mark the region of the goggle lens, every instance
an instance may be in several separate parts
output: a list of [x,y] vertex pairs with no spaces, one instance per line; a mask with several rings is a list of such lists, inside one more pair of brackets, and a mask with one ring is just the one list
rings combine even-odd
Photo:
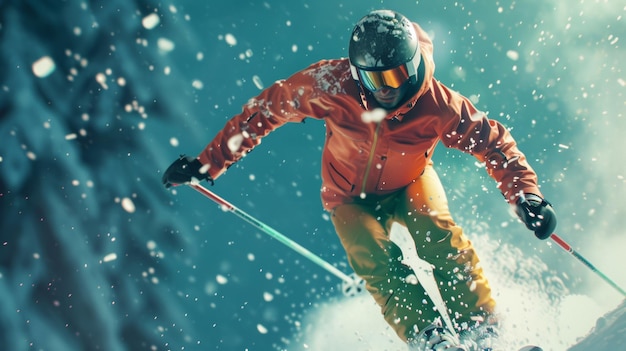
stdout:
[[362,83],[369,91],[376,91],[385,86],[396,89],[406,82],[409,78],[407,66],[404,64],[388,70],[380,71],[371,71],[358,69],[359,76]]

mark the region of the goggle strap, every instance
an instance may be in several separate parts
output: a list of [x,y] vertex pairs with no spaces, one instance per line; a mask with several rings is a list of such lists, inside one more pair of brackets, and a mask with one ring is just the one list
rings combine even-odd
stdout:
[[353,79],[357,81],[361,81],[360,80],[357,68],[352,64],[350,62],[350,68]]

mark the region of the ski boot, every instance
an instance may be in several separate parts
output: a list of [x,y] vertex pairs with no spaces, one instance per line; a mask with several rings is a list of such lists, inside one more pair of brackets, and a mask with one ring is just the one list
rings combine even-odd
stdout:
[[460,334],[460,344],[464,346],[466,351],[492,351],[496,349],[496,344],[498,337],[498,331],[495,325],[484,323],[463,331]]
[[464,347],[466,346],[461,345],[459,339],[442,326],[440,322],[434,322],[434,323],[425,328],[409,341],[409,351],[469,351],[471,350]]

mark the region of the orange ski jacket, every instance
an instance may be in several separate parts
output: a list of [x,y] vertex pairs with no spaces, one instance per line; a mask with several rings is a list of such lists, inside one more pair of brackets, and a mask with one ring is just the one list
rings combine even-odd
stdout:
[[[288,122],[301,122],[307,117],[325,120],[326,138],[322,155],[322,185],[321,194],[324,208],[330,211],[340,204],[350,203],[360,198],[376,198],[402,189],[419,177],[430,160],[437,142],[472,155],[485,164],[486,169],[508,202],[515,204],[521,191],[542,196],[538,188],[536,175],[506,128],[497,121],[488,119],[484,113],[477,110],[467,98],[450,89],[435,79],[432,41],[418,25],[414,24],[419,37],[422,60],[419,68],[421,84],[418,90],[396,109],[382,112],[373,97],[353,80],[348,59],[322,60],[284,80],[277,81],[243,106],[242,112],[229,120],[223,128],[198,156],[201,163],[210,165],[208,171],[213,180],[217,178],[230,166],[261,142],[263,137]],[[377,122],[366,121],[368,114],[384,113],[385,118]]]

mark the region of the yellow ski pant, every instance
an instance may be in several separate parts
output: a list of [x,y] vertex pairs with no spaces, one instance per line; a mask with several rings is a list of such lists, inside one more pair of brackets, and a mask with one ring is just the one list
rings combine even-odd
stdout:
[[401,191],[375,200],[366,199],[336,207],[330,216],[346,253],[350,264],[356,274],[365,280],[367,289],[380,307],[385,319],[403,340],[409,340],[440,315],[421,285],[408,282],[404,279],[413,272],[401,262],[402,256],[400,248],[390,240],[389,230],[394,221],[406,226],[415,242],[419,257],[433,265],[433,272],[448,311],[455,324],[472,323],[472,317],[485,317],[492,313],[495,305],[489,284],[484,274],[472,244],[452,219],[443,187],[433,167],[429,164],[421,177]]

